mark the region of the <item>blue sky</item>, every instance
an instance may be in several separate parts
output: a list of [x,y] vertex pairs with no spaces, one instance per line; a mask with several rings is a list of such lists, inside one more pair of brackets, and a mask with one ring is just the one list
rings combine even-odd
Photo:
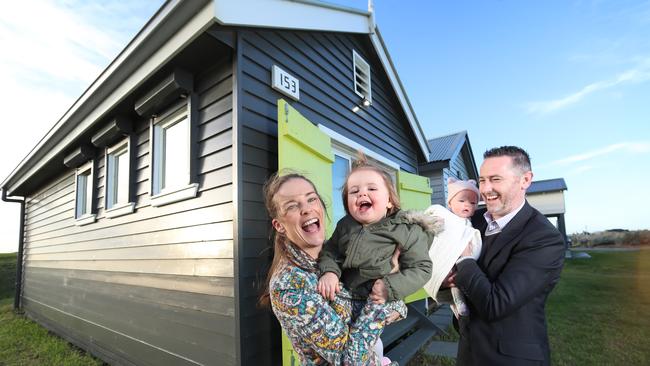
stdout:
[[[478,165],[482,160],[481,153],[492,146],[514,144],[525,148],[531,155],[535,179],[564,178],[568,186],[566,223],[568,232],[601,230],[610,228],[649,229],[650,225],[644,211],[650,206],[650,198],[645,187],[650,177],[650,10],[650,1],[601,0],[585,1],[522,1],[510,0],[443,1],[375,0],[374,5],[378,25],[427,138],[432,138],[467,129]],[[0,13],[0,98],[4,115],[0,122],[3,129],[13,132],[0,134],[0,179],[4,180],[9,174],[154,13],[163,1],[124,1],[31,0],[27,2],[7,2]],[[18,204],[0,203],[0,252],[16,250],[18,225]],[[332,2],[362,9],[367,9],[367,1],[341,0]]]

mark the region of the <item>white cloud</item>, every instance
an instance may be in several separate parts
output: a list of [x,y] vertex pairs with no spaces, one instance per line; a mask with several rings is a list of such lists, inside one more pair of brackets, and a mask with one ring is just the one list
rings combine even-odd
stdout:
[[586,152],[574,155],[561,159],[556,160],[545,164],[541,164],[538,168],[544,168],[552,166],[564,166],[576,163],[579,163],[593,159],[597,157],[602,157],[617,152],[622,151],[634,154],[641,154],[650,152],[650,142],[624,142],[622,143],[612,144],[599,149]]
[[645,59],[635,68],[624,71],[612,79],[599,81],[587,85],[578,91],[562,98],[548,101],[531,102],[526,105],[526,111],[530,114],[535,114],[540,115],[552,113],[577,103],[589,95],[596,92],[612,88],[623,84],[642,83],[650,80],[650,59]]
[[573,172],[575,174],[580,174],[594,169],[594,166],[590,165],[584,165],[574,169]]
[[[163,0],[134,2],[79,0],[29,0],[29,1],[3,1],[0,20],[0,98],[3,102],[3,116],[0,120],[0,128],[4,131],[0,136],[0,181],[3,181],[91,83],[154,13]],[[3,225],[0,229],[0,243],[15,245],[17,234],[17,225]],[[17,205],[1,203],[0,220],[5,223],[18,221]],[[12,249],[0,244],[0,252]]]

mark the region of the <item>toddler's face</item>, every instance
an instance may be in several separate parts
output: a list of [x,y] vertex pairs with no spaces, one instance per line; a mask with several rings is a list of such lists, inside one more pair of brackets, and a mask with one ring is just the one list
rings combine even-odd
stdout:
[[468,218],[473,215],[476,209],[478,201],[478,197],[474,192],[467,190],[463,190],[456,194],[449,203],[449,209],[455,214],[459,216],[464,218]]
[[377,222],[386,216],[388,210],[392,205],[389,200],[389,193],[385,183],[380,174],[374,171],[362,169],[354,172],[350,175],[347,181],[348,194],[347,195],[347,203],[348,209],[352,217],[358,222],[365,225]]

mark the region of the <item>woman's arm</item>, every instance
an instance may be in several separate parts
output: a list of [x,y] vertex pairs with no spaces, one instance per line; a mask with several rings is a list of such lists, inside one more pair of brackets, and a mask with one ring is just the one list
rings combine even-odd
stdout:
[[298,269],[285,272],[286,281],[279,281],[277,287],[271,291],[271,300],[273,309],[283,328],[296,347],[303,346],[316,353],[323,359],[332,364],[373,364],[377,362],[373,347],[383,330],[387,312],[385,307],[367,302],[357,320],[350,324],[351,301],[339,296],[335,302],[327,302],[321,295],[316,292],[316,276]]

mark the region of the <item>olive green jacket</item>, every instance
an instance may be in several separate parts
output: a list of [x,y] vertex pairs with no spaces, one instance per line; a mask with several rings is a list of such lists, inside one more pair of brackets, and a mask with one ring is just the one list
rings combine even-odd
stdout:
[[[431,278],[432,266],[428,251],[436,232],[440,226],[432,217],[416,211],[399,211],[376,223],[364,226],[348,215],[340,220],[332,236],[326,243],[321,253],[319,264],[322,273],[333,272],[354,295],[364,298],[368,296],[376,279],[383,279],[388,290],[388,301],[400,300],[420,289]],[[400,248],[399,265],[399,272],[391,274],[391,258],[396,248]]]

